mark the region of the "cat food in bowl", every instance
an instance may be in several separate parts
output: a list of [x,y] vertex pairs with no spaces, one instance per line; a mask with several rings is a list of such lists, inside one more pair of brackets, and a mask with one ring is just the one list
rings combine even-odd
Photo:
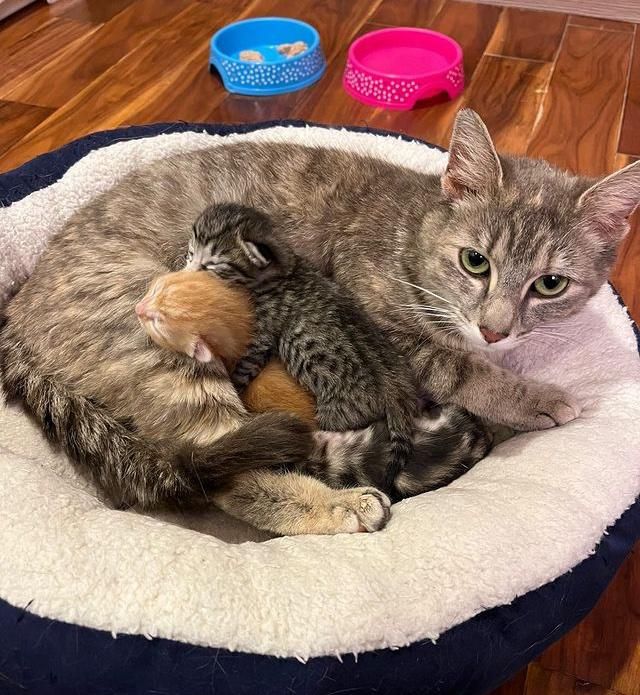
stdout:
[[210,50],[210,66],[219,72],[225,88],[229,92],[248,95],[273,95],[298,90],[313,84],[321,77],[327,67],[317,30],[309,24],[295,19],[275,17],[263,17],[239,21],[226,26],[212,36]]
[[413,108],[417,101],[445,92],[454,100],[464,89],[464,77],[461,46],[455,41],[442,33],[424,29],[403,27],[383,29],[365,34],[351,44],[343,78],[343,87],[350,96],[368,105],[393,109],[407,110]]

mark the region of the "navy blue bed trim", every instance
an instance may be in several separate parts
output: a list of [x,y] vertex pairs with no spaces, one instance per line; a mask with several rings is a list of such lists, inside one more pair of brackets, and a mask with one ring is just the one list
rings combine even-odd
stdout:
[[[509,605],[487,610],[444,633],[437,642],[419,642],[398,650],[379,650],[360,655],[357,661],[349,653],[340,660],[330,657],[313,659],[304,664],[296,660],[231,652],[135,635],[114,637],[109,633],[38,617],[29,612],[29,605],[16,607],[0,600],[0,694],[17,693],[88,695],[98,694],[193,695],[208,693],[219,695],[328,695],[391,694],[476,695],[492,691],[580,621],[591,609],[640,535],[640,501],[636,501],[609,530],[591,556],[558,579],[518,598]],[[238,126],[193,125],[180,123],[126,128],[92,135],[36,159],[8,174],[0,175],[0,204],[7,205],[59,179],[67,168],[91,150],[124,139],[191,130],[215,133],[248,132],[266,124]],[[300,121],[286,121],[291,125],[305,125]]]

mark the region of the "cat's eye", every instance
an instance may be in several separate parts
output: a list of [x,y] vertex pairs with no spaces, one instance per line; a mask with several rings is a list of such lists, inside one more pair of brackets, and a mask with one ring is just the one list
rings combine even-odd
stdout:
[[532,285],[532,290],[539,295],[543,297],[550,297],[557,296],[565,290],[569,283],[569,279],[563,276],[554,274],[540,276]]
[[471,274],[480,276],[489,274],[490,269],[490,263],[484,256],[475,250],[470,248],[464,248],[460,254],[460,261],[463,268]]

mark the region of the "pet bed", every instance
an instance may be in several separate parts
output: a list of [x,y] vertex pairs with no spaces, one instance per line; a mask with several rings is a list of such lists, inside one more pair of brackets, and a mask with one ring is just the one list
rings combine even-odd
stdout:
[[[640,363],[634,326],[609,285],[564,327],[565,340],[510,354],[509,365],[521,372],[561,384],[575,392],[586,406],[581,419],[551,431],[523,434],[500,445],[484,460],[449,487],[396,504],[388,529],[375,534],[322,537],[270,538],[218,513],[152,516],[110,509],[17,408],[0,406],[0,692],[239,693],[311,695],[321,693],[483,693],[500,684],[588,613],[640,532]],[[447,154],[424,143],[387,133],[317,127],[299,122],[245,126],[170,124],[124,129],[88,136],[0,177],[0,303],[21,285],[50,237],[77,208],[111,186],[133,168],[165,156],[238,140],[291,141],[363,152],[421,171],[442,171]]]

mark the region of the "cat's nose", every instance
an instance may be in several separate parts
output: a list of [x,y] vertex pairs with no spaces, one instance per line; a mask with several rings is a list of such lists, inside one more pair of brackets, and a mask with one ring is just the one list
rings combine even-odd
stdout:
[[500,341],[506,338],[509,335],[494,331],[485,327],[480,326],[480,331],[487,343],[492,344]]
[[143,302],[145,301],[141,301],[135,305],[135,311],[136,315],[142,318],[146,315],[146,311],[147,309],[146,304]]

